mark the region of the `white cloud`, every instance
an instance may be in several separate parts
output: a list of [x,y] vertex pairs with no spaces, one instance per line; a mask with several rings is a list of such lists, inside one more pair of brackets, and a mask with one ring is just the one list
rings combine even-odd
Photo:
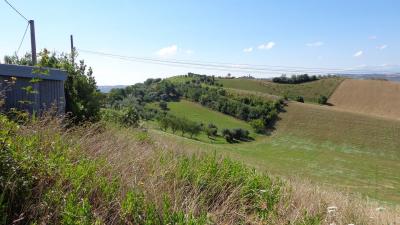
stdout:
[[323,43],[325,42],[318,41],[317,42],[307,43],[306,46],[311,47],[319,47],[325,44]]
[[355,57],[359,57],[363,55],[363,51],[361,50],[359,51],[357,51],[353,56]]
[[162,48],[156,52],[157,55],[161,57],[166,57],[176,55],[176,54],[178,50],[178,49],[177,45],[173,45],[166,47]]
[[372,40],[376,40],[377,38],[377,36],[373,35],[368,37],[370,38],[368,39]]
[[259,45],[258,48],[264,50],[268,50],[273,48],[276,44],[275,42],[270,41],[270,42],[263,44]]
[[186,49],[188,50],[185,50],[185,53],[188,55],[190,55],[194,54],[194,51],[190,49]]
[[377,49],[382,50],[386,49],[388,46],[386,44],[382,44],[384,45],[377,46]]
[[253,47],[251,47],[243,49],[243,53],[244,52],[248,53],[253,51]]

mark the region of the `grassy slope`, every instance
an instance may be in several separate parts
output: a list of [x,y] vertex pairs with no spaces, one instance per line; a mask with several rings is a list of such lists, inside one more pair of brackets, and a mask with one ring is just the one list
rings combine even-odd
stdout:
[[327,78],[316,81],[299,84],[281,84],[273,83],[268,81],[264,81],[251,79],[219,79],[218,81],[223,84],[223,86],[227,88],[231,88],[240,90],[261,92],[273,95],[281,96],[288,95],[289,98],[293,99],[297,96],[303,96],[306,102],[317,102],[318,98],[322,95],[329,97],[335,89],[343,80],[343,78]]
[[[181,100],[180,102],[168,102],[169,113],[170,113],[179,117],[185,117],[193,121],[207,125],[211,123],[215,124],[218,128],[220,133],[222,129],[226,128],[230,129],[237,128],[242,128],[251,132],[250,136],[254,138],[260,135],[254,134],[252,127],[247,123],[241,120],[235,118],[216,111],[211,110],[196,103],[185,100]],[[211,143],[226,143],[225,139],[221,137],[218,137],[214,139],[209,139],[203,132],[195,138],[201,141]],[[154,107],[159,108],[157,104],[154,104],[149,107]],[[150,125],[155,125],[154,123],[150,123]]]
[[[162,141],[148,137],[147,132],[101,123],[75,128],[66,132],[63,125],[53,120],[37,120],[24,126],[18,126],[0,115],[0,138],[2,142],[0,154],[1,176],[9,182],[0,182],[0,224],[173,224],[320,224],[324,223],[351,224],[397,224],[399,210],[395,211],[389,208],[381,212],[375,210],[378,205],[332,191],[327,192],[306,183],[288,183],[278,181],[228,159],[220,159],[211,154],[202,156],[188,156],[178,153],[187,147],[177,142],[166,143],[161,135],[154,136]],[[340,210],[333,216],[328,214],[326,208],[333,204]]]
[[289,103],[286,113],[280,113],[281,119],[278,123],[275,131],[271,137],[258,138],[256,142],[243,143],[239,145],[212,145],[168,135],[166,137],[190,148],[197,148],[209,151],[215,151],[232,156],[260,169],[289,177],[297,176],[344,189],[364,194],[377,199],[393,202],[400,202],[400,163],[400,152],[398,148],[400,144],[400,122],[396,122],[358,114],[335,110],[325,107],[307,104]]
[[252,130],[251,126],[247,123],[241,120],[235,118],[213,110],[204,107],[199,104],[184,100],[179,101],[181,102],[171,102],[167,104],[172,114],[181,117],[186,117],[192,120],[199,122],[203,122],[203,123],[207,122],[215,124],[219,128],[242,128],[246,129],[250,131]]

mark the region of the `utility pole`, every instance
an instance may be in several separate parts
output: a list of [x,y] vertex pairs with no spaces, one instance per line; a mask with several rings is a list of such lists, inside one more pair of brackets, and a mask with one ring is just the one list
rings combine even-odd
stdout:
[[31,37],[31,47],[32,61],[33,65],[36,65],[37,63],[36,46],[35,33],[35,31],[34,20],[29,20],[30,29]]
[[70,40],[71,54],[71,59],[73,66],[74,64],[75,51],[74,46],[73,39],[73,35],[70,35]]

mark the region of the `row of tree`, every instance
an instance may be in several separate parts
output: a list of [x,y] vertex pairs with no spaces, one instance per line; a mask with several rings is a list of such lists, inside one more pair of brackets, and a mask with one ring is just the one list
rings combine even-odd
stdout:
[[282,108],[283,104],[283,100],[275,101],[269,101],[253,96],[248,96],[228,94],[223,88],[215,87],[211,87],[199,85],[183,85],[179,87],[179,91],[183,97],[199,103],[204,106],[209,108],[237,118],[245,121],[260,120],[263,122],[263,127],[264,129],[273,124],[278,117],[278,113]]
[[250,132],[246,130],[241,128],[229,129],[221,129],[221,135],[219,135],[217,126],[211,123],[206,126],[202,123],[198,123],[182,117],[178,117],[170,114],[160,114],[157,118],[158,123],[162,131],[167,131],[169,128],[174,134],[179,131],[183,137],[187,133],[192,138],[198,135],[202,132],[206,134],[208,138],[213,139],[219,136],[224,137],[227,142],[232,143],[234,142],[250,140],[250,135],[249,137]]
[[180,131],[182,136],[186,133],[188,133],[189,134],[191,138],[198,135],[202,130],[202,125],[186,118],[177,117],[169,114],[165,114],[167,115],[159,116],[157,120],[161,129],[165,131],[169,128],[171,129],[174,134],[178,131]]
[[290,84],[296,84],[308,82],[313,81],[320,79],[320,78],[314,75],[310,76],[307,74],[303,74],[301,75],[293,75],[290,77],[285,76],[287,75],[283,75],[280,77],[275,77],[271,80],[275,83]]
[[[113,108],[117,109],[129,106],[134,106],[142,118],[150,119],[154,116],[153,112],[146,111],[144,105],[151,102],[159,102],[159,106],[166,111],[168,101],[177,101],[182,97],[198,103],[213,110],[218,111],[245,121],[251,121],[256,120],[251,124],[257,124],[256,132],[264,132],[266,128],[272,125],[277,118],[283,106],[283,100],[275,101],[266,100],[260,97],[252,95],[243,95],[228,93],[225,89],[218,86],[214,77],[190,73],[183,76],[191,79],[191,81],[183,82],[172,82],[167,79],[148,79],[143,83],[137,84],[120,89],[112,89],[107,98],[107,106]],[[262,121],[262,128],[259,126]]]

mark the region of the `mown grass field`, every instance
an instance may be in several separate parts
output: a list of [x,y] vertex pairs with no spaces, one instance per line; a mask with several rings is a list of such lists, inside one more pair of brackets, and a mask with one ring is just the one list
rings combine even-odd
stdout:
[[380,80],[356,80],[348,79],[342,82],[331,96],[328,102],[334,106],[345,110],[362,113],[395,119],[400,119],[400,83]]
[[[246,122],[224,114],[204,107],[199,104],[186,100],[182,100],[178,102],[168,102],[168,113],[169,113],[178,117],[184,117],[198,123],[202,123],[206,126],[210,123],[215,124],[218,128],[219,135],[223,128],[229,129],[238,128],[242,128],[248,130],[250,133],[250,137],[255,138],[262,136],[254,134],[252,127]],[[208,138],[202,131],[201,134],[194,138],[198,140],[209,143],[227,143],[224,138],[220,136],[213,139]],[[152,107],[159,109],[158,104],[153,104],[149,106]],[[150,123],[153,127],[157,125],[155,122]],[[179,134],[179,131],[176,133]]]
[[[359,193],[376,199],[394,203],[400,202],[400,141],[400,122],[337,110],[327,107],[310,104],[289,103],[285,113],[280,114],[281,120],[277,123],[275,132],[270,136],[263,136],[252,142],[237,144],[229,144],[215,145],[188,139],[184,139],[179,136],[156,132],[188,149],[194,149],[211,152],[216,151],[222,154],[231,156],[259,169],[277,175],[281,175],[289,178],[296,177],[303,179],[309,179],[314,182],[326,185],[335,189]],[[186,102],[186,111],[198,112],[200,106]],[[214,117],[203,117],[203,123],[206,119],[211,118],[215,121],[223,120],[218,113]],[[182,103],[171,104],[173,110]]]
[[281,96],[287,95],[290,99],[294,99],[298,96],[303,96],[306,102],[317,102],[318,98],[322,95],[329,97],[340,83],[345,79],[341,78],[326,78],[320,80],[299,84],[282,84],[274,83],[269,81],[265,81],[252,79],[218,79],[218,82],[223,84],[224,88],[229,88],[247,91],[260,92],[272,95]]

